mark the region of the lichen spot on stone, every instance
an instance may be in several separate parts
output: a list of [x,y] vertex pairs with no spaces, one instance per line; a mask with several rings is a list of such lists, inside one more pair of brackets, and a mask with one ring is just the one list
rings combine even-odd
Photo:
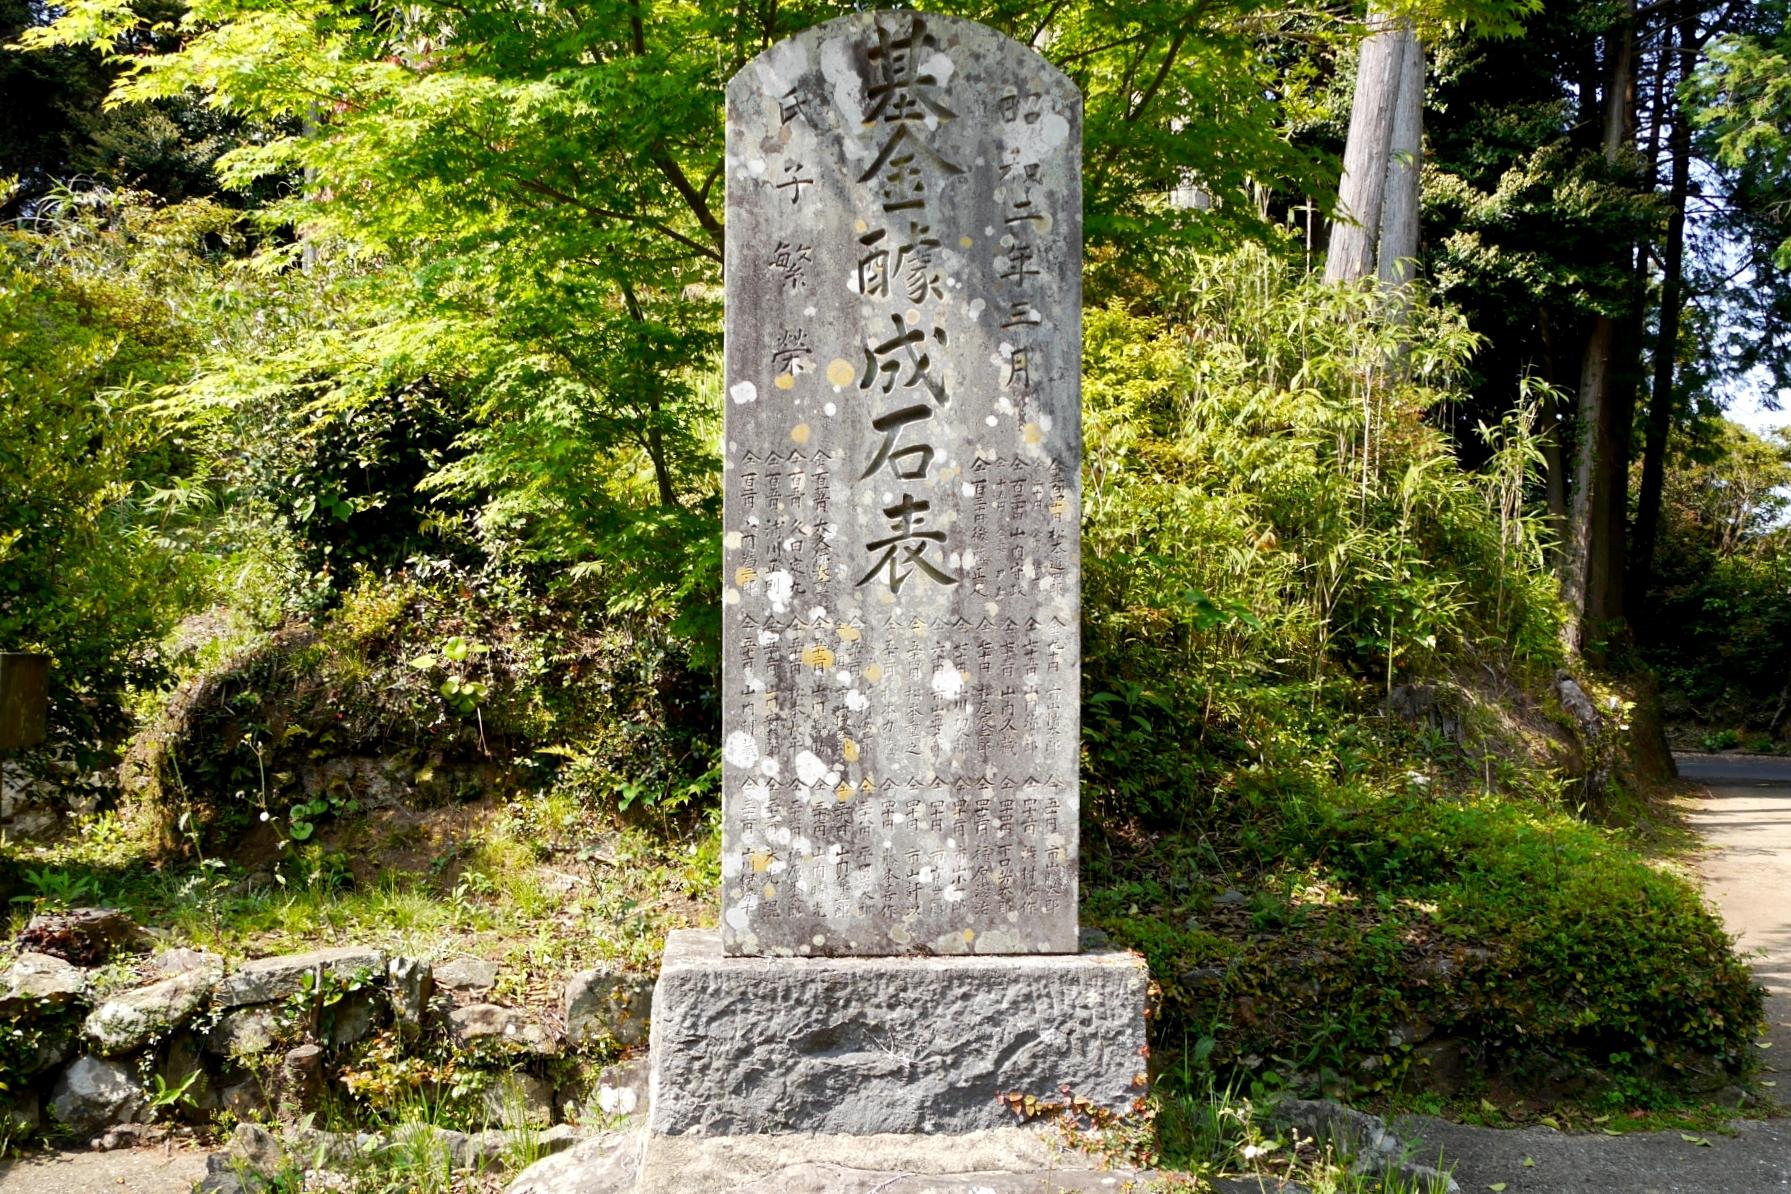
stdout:
[[850,362],[842,358],[835,358],[828,364],[825,375],[827,380],[833,386],[842,387],[850,383],[854,377],[854,369]]
[[809,440],[811,432],[809,426],[805,423],[799,423],[792,428],[789,434],[792,441],[799,445],[806,444]]
[[774,380],[774,384],[777,389],[787,391],[792,389],[795,384],[795,378],[793,374],[789,372],[785,372],[778,375]]

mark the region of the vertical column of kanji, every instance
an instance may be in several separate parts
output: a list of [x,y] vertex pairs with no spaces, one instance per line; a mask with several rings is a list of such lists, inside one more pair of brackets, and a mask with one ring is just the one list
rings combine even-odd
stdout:
[[833,496],[830,446],[810,425],[800,387],[816,373],[817,345],[847,336],[818,307],[829,208],[838,209],[841,182],[826,169],[814,111],[800,85],[810,65],[799,44],[787,42],[735,78],[729,86],[726,161],[727,212],[724,436],[723,647],[723,935],[730,953],[765,952],[805,927],[797,885],[814,862],[789,847],[814,821],[797,774],[815,754],[818,723],[824,723],[831,692],[819,652],[804,642],[816,626],[811,611],[826,598],[830,560],[826,523]]

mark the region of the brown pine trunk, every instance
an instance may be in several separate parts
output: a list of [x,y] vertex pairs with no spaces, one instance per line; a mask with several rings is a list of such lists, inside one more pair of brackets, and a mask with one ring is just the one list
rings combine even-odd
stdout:
[[[1683,284],[1683,256],[1691,145],[1691,132],[1687,113],[1675,101],[1670,138],[1669,220],[1662,255],[1662,286],[1658,336],[1654,352],[1652,379],[1633,544],[1630,589],[1636,612],[1644,611],[1657,541],[1667,453],[1676,405],[1674,394],[1676,351],[1684,303]],[[1683,76],[1696,52],[1695,15],[1687,14],[1680,22],[1678,34]]]
[[[1578,431],[1568,523],[1561,560],[1561,587],[1571,617],[1563,630],[1570,648],[1584,649],[1590,633],[1621,614],[1623,545],[1622,522],[1626,502],[1627,436],[1623,419],[1631,405],[1620,396],[1619,331],[1616,320],[1603,313],[1594,316],[1582,360],[1579,390]],[[1608,38],[1611,60],[1604,109],[1603,152],[1606,162],[1616,166],[1633,137],[1634,68],[1634,0],[1630,0],[1622,20]]]

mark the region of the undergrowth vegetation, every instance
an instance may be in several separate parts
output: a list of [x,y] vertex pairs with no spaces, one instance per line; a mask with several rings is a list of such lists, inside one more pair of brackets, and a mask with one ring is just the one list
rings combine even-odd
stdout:
[[[1691,882],[1645,855],[1652,813],[1622,746],[1630,708],[1611,680],[1577,672],[1612,732],[1589,738],[1563,710],[1553,688],[1565,656],[1543,522],[1530,510],[1540,390],[1512,393],[1510,417],[1480,431],[1488,464],[1465,471],[1431,418],[1455,393],[1475,338],[1448,308],[1420,302],[1403,332],[1372,290],[1320,286],[1264,248],[1173,258],[1155,295],[1086,311],[1082,920],[1146,955],[1160,992],[1154,1053],[1170,1106],[1215,1089],[1339,1091],[1397,1100],[1495,1097],[1512,1108],[1673,1102],[1743,1070],[1760,996]],[[432,421],[459,418],[444,378],[404,387],[402,353],[369,365],[373,393],[407,393],[420,406],[352,422],[283,383],[237,404],[196,406],[193,435],[232,439],[222,424],[240,417],[266,427],[271,403],[298,456],[367,462],[353,487],[266,481],[267,450],[222,459],[201,490],[261,494],[258,551],[214,552],[159,658],[179,676],[170,692],[140,687],[130,706],[142,719],[121,766],[118,806],[57,847],[6,846],[18,911],[98,897],[233,953],[357,935],[514,958],[518,999],[555,969],[597,954],[649,967],[668,928],[710,918],[718,784],[712,542],[621,578],[537,549],[565,512],[563,488],[509,487],[476,528],[457,516],[440,475],[381,469],[428,438],[448,470],[456,442]],[[640,458],[583,477],[613,503],[639,500]],[[688,478],[680,514],[715,537],[713,479]],[[713,377],[695,377],[690,394],[716,397]]]

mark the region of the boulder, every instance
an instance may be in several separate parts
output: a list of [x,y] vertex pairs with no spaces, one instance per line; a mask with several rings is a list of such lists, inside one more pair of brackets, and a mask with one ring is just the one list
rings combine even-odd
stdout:
[[600,1075],[595,1093],[595,1100],[600,1113],[609,1117],[623,1119],[643,1114],[648,1108],[650,1067],[644,1058],[635,1059],[607,1067]]
[[155,970],[164,976],[170,977],[196,970],[211,970],[222,973],[223,961],[218,955],[204,951],[180,947],[175,947],[156,955],[151,963]]
[[589,1132],[568,1124],[560,1124],[540,1131],[521,1129],[488,1129],[465,1138],[455,1156],[454,1168],[479,1171],[490,1171],[508,1168],[508,1163],[518,1155],[540,1158],[564,1152],[590,1136]]
[[84,1032],[95,1050],[102,1055],[116,1055],[134,1052],[183,1024],[207,998],[218,971],[196,969],[107,999],[86,1018]]
[[49,1107],[51,1119],[79,1137],[89,1137],[114,1124],[131,1122],[143,1108],[143,1094],[132,1070],[122,1064],[90,1055],[78,1058],[60,1073],[53,1087]]
[[467,994],[476,998],[483,998],[495,987],[499,966],[494,962],[473,958],[457,958],[436,963],[433,968],[434,985],[444,990]]
[[371,990],[361,990],[348,995],[328,1010],[328,1040],[331,1048],[341,1048],[366,1038],[377,1026],[387,1009],[387,1000],[382,993]]
[[57,957],[80,966],[92,966],[104,962],[116,951],[130,951],[144,949],[147,943],[144,933],[127,914],[114,908],[80,908],[61,912],[40,914],[31,918],[18,940],[23,949]]
[[506,1128],[538,1128],[550,1125],[553,1119],[553,1088],[544,1078],[525,1072],[505,1072],[493,1076],[492,1080],[480,1094],[486,1123]]
[[283,1113],[295,1117],[317,1110],[326,1091],[325,1056],[323,1046],[306,1043],[289,1050],[282,1059],[278,1077],[280,1107]]
[[450,1030],[456,1044],[463,1049],[519,1050],[546,1056],[556,1051],[553,1036],[537,1017],[524,1010],[482,1003],[456,1009],[450,1015]]
[[320,971],[342,981],[362,973],[383,978],[386,968],[386,955],[378,949],[350,946],[260,959],[249,962],[223,979],[216,988],[213,1002],[222,1008],[281,1001],[304,990],[307,976]]
[[652,977],[629,972],[615,963],[577,973],[568,980],[562,997],[568,1040],[575,1045],[610,1041],[626,1047],[641,1044],[647,1039],[655,983]]
[[634,1190],[646,1139],[644,1131],[625,1133],[606,1132],[583,1141],[569,1149],[538,1161],[523,1171],[508,1187],[506,1194],[625,1194]]
[[0,977],[0,1016],[16,1018],[45,1006],[63,1006],[81,997],[86,987],[86,977],[79,968],[58,957],[27,950],[19,954],[11,966]]
[[265,1053],[275,1045],[281,1027],[277,1015],[272,1008],[260,1007],[234,1009],[220,1017],[207,1036],[206,1047],[212,1053],[227,1057],[250,1057]]
[[402,1035],[408,1038],[420,1033],[424,1017],[434,985],[431,969],[427,963],[414,958],[395,957],[388,960],[387,987],[392,1016]]

